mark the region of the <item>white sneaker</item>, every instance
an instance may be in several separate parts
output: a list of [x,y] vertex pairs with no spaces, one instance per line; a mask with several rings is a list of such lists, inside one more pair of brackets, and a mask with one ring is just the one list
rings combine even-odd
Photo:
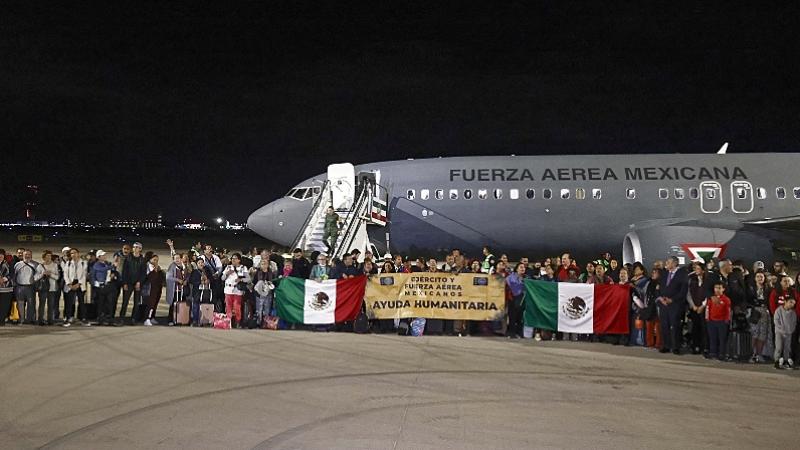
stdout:
[[542,340],[541,335],[538,333],[536,333],[534,338],[535,342],[536,340],[537,342]]
[[88,321],[83,321],[82,324],[82,326],[86,327],[90,327],[93,325]]
[[789,368],[794,368],[794,364],[793,359],[789,358],[787,361],[787,364]]
[[144,326],[148,326],[148,327],[153,325],[150,319],[146,319],[148,320],[145,320],[143,324]]
[[71,326],[71,323],[69,321],[65,321],[62,325],[62,327],[63,327],[67,328]]
[[150,319],[149,319],[152,325],[158,325],[158,321],[154,318]]
[[170,321],[168,324],[168,326],[172,327],[173,326],[175,325],[174,322]]

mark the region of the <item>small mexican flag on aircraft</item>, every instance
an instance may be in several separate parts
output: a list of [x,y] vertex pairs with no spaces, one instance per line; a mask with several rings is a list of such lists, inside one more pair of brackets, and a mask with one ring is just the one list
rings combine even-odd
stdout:
[[372,222],[379,225],[386,225],[387,219],[387,203],[384,201],[376,197],[372,197],[371,213],[370,217]]
[[569,283],[557,283],[533,280],[525,280],[526,289],[524,319],[525,325],[533,327],[562,332],[593,334],[625,334],[629,332],[628,314],[630,298],[630,286]]
[[290,323],[317,324],[330,324],[355,320],[361,310],[366,284],[366,276],[359,276],[354,278],[334,280],[317,281],[291,277],[283,278],[275,291],[276,309],[279,317]]

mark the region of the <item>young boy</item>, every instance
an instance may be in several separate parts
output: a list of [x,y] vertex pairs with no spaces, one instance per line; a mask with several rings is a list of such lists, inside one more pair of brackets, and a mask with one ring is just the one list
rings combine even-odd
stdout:
[[721,360],[726,360],[727,354],[727,342],[728,332],[732,315],[731,302],[730,298],[724,294],[725,286],[723,282],[716,282],[713,287],[714,294],[705,300],[701,306],[705,308],[705,314],[707,325],[710,351],[709,352],[709,359],[718,358]]
[[797,323],[797,316],[795,310],[796,299],[789,297],[784,302],[782,306],[776,309],[774,315],[775,345],[774,356],[776,369],[794,369],[794,364],[792,358],[792,336],[795,330]]

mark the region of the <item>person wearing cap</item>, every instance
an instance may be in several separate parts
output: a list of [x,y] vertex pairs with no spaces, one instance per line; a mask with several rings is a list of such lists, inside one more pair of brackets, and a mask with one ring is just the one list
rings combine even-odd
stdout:
[[[74,320],[75,314],[75,304],[78,303],[79,310],[83,315],[84,296],[88,273],[87,262],[82,260],[78,249],[72,248],[70,251],[70,260],[62,262],[61,266],[65,281],[63,289],[65,302],[63,327],[70,327]],[[85,321],[85,317],[82,317],[84,325],[89,325],[88,321]]]
[[336,243],[339,235],[339,223],[340,219],[339,215],[335,212],[333,207],[329,206],[326,211],[326,214],[324,220],[324,225],[323,242],[326,246],[330,255],[334,252]]
[[97,305],[98,317],[98,325],[113,325],[113,318],[114,314],[113,307],[116,290],[113,282],[119,278],[119,274],[115,266],[107,261],[107,255],[105,251],[101,250],[97,250],[95,254],[98,259],[89,271],[89,278],[94,292],[96,292],[94,299]]

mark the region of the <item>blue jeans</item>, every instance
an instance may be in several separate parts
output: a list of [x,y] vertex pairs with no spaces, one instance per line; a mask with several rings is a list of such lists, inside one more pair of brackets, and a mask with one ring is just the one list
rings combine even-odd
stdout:
[[707,321],[706,326],[708,331],[709,343],[709,356],[713,358],[716,357],[722,357],[727,355],[727,342],[729,323],[726,321]]
[[272,304],[273,296],[271,292],[268,295],[263,297],[256,295],[256,306],[254,314],[258,319],[259,324],[261,323],[264,316],[268,316],[270,313]]

